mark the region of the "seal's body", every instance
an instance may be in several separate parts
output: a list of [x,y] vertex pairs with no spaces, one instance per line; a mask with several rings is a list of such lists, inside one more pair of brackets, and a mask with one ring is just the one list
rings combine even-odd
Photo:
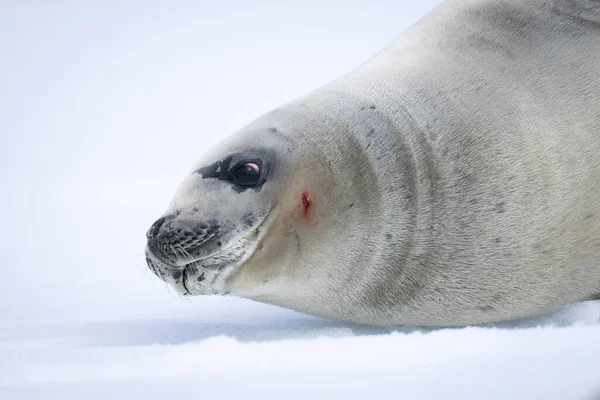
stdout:
[[185,294],[230,294],[275,304],[324,317],[380,325],[406,324],[448,326],[492,322],[536,314],[572,302],[595,298],[600,294],[600,2],[596,0],[472,1],[446,1],[360,68],[305,97],[270,112],[224,142],[186,178],[166,214],[149,230],[147,253],[150,268]]

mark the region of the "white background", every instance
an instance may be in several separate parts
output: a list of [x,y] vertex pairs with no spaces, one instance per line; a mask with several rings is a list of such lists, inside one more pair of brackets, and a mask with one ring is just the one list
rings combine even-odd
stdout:
[[[434,6],[438,1],[240,1],[64,1],[0,1],[0,177],[1,181],[0,270],[0,383],[10,397],[124,396],[130,392],[160,398],[173,394],[202,396],[214,394],[221,397],[262,394],[266,385],[277,392],[299,382],[311,382],[285,396],[307,397],[311,388],[327,388],[327,397],[362,397],[374,392],[380,397],[398,398],[397,393],[409,393],[409,397],[489,395],[504,396],[591,396],[596,381],[600,392],[600,305],[590,303],[518,324],[519,329],[505,330],[474,328],[408,335],[330,322],[239,299],[210,297],[182,299],[151,273],[144,263],[145,231],[165,209],[181,179],[203,151],[263,113],[345,73],[367,59]],[[524,329],[539,324],[569,326],[564,328]],[[184,379],[177,386],[160,384]]]

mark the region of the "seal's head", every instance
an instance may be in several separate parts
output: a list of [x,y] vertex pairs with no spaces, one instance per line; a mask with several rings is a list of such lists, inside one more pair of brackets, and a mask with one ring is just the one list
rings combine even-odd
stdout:
[[277,144],[258,140],[239,146],[223,145],[209,156],[209,160],[196,166],[179,188],[166,214],[157,220],[148,231],[146,253],[148,267],[163,280],[173,285],[181,294],[224,294],[230,291],[225,286],[225,279],[230,273],[248,260],[262,245],[269,223],[269,216],[276,203],[274,179],[278,174],[280,163]]
[[365,274],[361,267],[370,253],[365,248],[373,222],[373,207],[377,201],[376,180],[359,144],[347,138],[332,121],[311,118],[314,113],[301,104],[271,112],[225,141],[193,168],[178,190],[168,210],[148,231],[146,253],[148,266],[157,275],[185,295],[210,294],[231,294],[330,317],[344,317],[327,307],[341,309],[340,298],[350,298],[348,291],[361,287],[360,280]]

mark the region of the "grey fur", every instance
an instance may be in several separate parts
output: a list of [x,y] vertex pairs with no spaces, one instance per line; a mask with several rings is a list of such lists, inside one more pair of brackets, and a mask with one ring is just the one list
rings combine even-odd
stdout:
[[[536,314],[572,302],[595,298],[600,294],[600,1],[454,0],[442,4],[369,61],[351,73],[310,94],[265,115],[222,144],[194,170],[222,159],[233,152],[258,147],[277,153],[277,166],[260,191],[234,192],[223,182],[189,175],[166,214],[186,216],[198,221],[207,216],[233,221],[245,211],[267,218],[245,233],[231,235],[244,250],[218,274],[194,262],[196,277],[211,272],[216,278],[202,280],[204,286],[190,289],[191,294],[229,293],[330,318],[379,325],[413,324],[435,326],[451,326],[499,321]],[[302,193],[309,192],[312,204],[304,211]]]

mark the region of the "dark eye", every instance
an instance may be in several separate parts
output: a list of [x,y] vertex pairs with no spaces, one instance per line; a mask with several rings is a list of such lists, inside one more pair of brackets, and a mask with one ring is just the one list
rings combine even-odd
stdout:
[[242,186],[254,186],[259,182],[260,178],[260,170],[259,166],[255,163],[249,162],[236,167],[233,171],[233,178],[236,183]]

